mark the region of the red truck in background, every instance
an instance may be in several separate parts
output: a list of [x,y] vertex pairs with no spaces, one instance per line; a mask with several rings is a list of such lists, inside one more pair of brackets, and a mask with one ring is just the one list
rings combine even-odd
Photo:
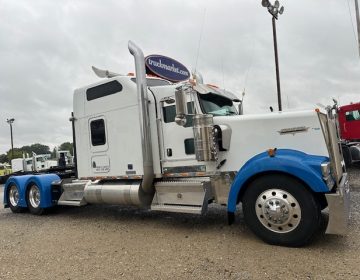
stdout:
[[344,160],[347,167],[357,162],[360,163],[360,102],[347,105],[337,107],[338,120],[340,132],[340,137],[342,140],[341,144],[343,153]]

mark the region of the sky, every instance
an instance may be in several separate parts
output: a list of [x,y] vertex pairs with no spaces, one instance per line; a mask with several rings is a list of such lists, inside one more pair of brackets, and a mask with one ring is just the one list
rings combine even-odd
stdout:
[[[72,141],[70,117],[72,110],[72,97],[74,89],[99,81],[91,69],[92,65],[120,73],[134,72],[133,58],[128,52],[127,43],[130,39],[141,47],[145,55],[162,54],[178,60],[190,70],[195,69],[201,73],[205,83],[211,83],[240,95],[245,89],[244,114],[268,112],[270,106],[277,108],[277,97],[271,16],[258,0],[145,0],[63,0],[59,1],[39,0],[0,0],[0,154],[10,149],[10,130],[6,118],[15,118],[13,125],[14,147],[39,143],[49,145],[51,149],[67,141]],[[360,102],[360,62],[357,43],[354,0],[281,0],[286,10],[277,22],[277,28],[283,110],[290,110],[315,108],[317,103],[330,104],[332,98],[339,99],[340,103]]]

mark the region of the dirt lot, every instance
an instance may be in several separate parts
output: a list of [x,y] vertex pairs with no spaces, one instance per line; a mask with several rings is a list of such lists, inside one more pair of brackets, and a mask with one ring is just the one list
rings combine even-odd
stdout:
[[[352,216],[348,236],[331,236],[319,235],[313,244],[304,248],[287,248],[270,246],[257,239],[243,223],[241,210],[238,211],[237,222],[231,226],[227,226],[226,209],[213,207],[205,217],[189,215],[160,213],[136,210],[131,208],[88,206],[81,208],[60,208],[55,212],[45,216],[35,216],[28,214],[14,214],[8,209],[0,208],[0,279],[271,279],[360,279],[360,168],[350,170],[352,190]],[[3,188],[0,186],[0,199],[3,195]]]

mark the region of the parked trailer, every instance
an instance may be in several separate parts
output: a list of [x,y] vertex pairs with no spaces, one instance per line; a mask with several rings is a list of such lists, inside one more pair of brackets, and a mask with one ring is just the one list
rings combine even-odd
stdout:
[[[59,205],[79,206],[90,204],[132,205],[157,211],[204,214],[211,202],[226,206],[230,225],[234,220],[237,205],[242,204],[245,222],[256,235],[269,244],[289,246],[301,246],[309,243],[321,224],[321,210],[328,208],[329,217],[326,232],[332,234],[342,234],[346,232],[349,215],[349,184],[337,135],[335,119],[331,109],[323,113],[319,110],[248,115],[239,115],[235,106],[240,102],[236,96],[212,86],[204,84],[200,75],[180,81],[179,75],[187,76],[187,69],[176,61],[166,57],[148,56],[146,62],[141,49],[129,40],[129,50],[135,60],[136,76],[120,75],[112,72],[95,69],[98,75],[106,78],[96,83],[75,90],[72,117],[75,159],[77,170],[77,178],[63,180],[54,174],[13,177],[6,182],[4,204],[14,212],[20,212],[27,208],[34,214],[42,214],[46,209]],[[145,69],[154,73],[163,78],[146,77]]]

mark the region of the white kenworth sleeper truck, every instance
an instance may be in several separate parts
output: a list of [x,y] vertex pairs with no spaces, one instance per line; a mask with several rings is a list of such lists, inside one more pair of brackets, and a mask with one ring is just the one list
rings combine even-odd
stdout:
[[[245,222],[256,235],[267,243],[288,246],[301,246],[308,243],[320,227],[322,215],[321,211],[327,208],[329,217],[326,232],[332,234],[342,234],[346,232],[349,215],[349,183],[341,152],[335,118],[331,110],[322,112],[318,110],[247,115],[241,115],[241,105],[235,95],[210,85],[204,85],[199,74],[180,82],[147,76],[144,56],[141,49],[129,40],[129,51],[134,56],[136,75],[122,75],[97,69],[98,75],[106,78],[96,83],[75,90],[72,119],[75,150],[76,178],[63,180],[54,174],[33,175],[9,177],[4,190],[4,204],[14,212],[21,212],[26,209],[37,215],[44,213],[46,209],[59,205],[79,206],[93,204],[131,205],[152,210],[196,214],[205,214],[209,204],[214,203],[226,206],[229,223],[233,223],[237,207],[241,202]],[[153,59],[150,66],[169,71],[185,73],[183,70],[179,71],[163,57],[157,62]]]

